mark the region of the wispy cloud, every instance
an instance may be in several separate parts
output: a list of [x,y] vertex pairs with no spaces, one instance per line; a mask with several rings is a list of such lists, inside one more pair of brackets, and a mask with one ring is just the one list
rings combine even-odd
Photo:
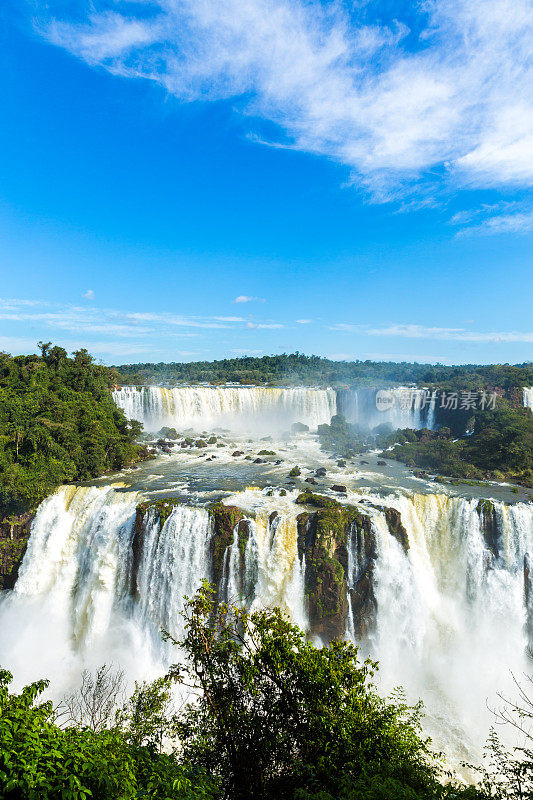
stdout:
[[[414,324],[397,324],[378,328],[365,328],[363,332],[370,336],[397,337],[412,339],[430,339],[454,341],[488,343],[501,343],[517,342],[528,343],[533,342],[533,332],[506,331],[488,332],[473,331],[462,328],[430,327]],[[340,330],[354,330],[355,326],[346,325]]]
[[233,302],[236,303],[243,303],[256,302],[254,301],[260,302],[264,302],[264,298],[263,300],[262,298],[255,296],[240,295],[235,298]]
[[[41,337],[54,338],[69,350],[84,346],[94,353],[103,353],[109,356],[123,356],[147,353],[170,352],[172,357],[189,357],[202,355],[197,351],[173,349],[189,339],[201,339],[212,331],[217,335],[222,332],[239,332],[240,337],[248,330],[272,330],[284,328],[286,324],[266,319],[253,321],[235,315],[199,316],[187,316],[165,311],[124,310],[109,308],[100,308],[92,304],[83,306],[18,299],[0,298],[0,322],[23,327],[25,332],[29,329],[35,331],[35,338],[13,336],[4,338],[3,348],[16,350],[34,352],[36,340]],[[81,333],[85,338],[82,343],[78,339]],[[77,339],[70,341],[72,334]]]
[[489,217],[478,224],[468,226],[460,231],[458,235],[463,236],[478,234],[484,235],[505,234],[519,234],[533,232],[533,210],[526,212],[518,212],[507,214],[499,214]]
[[88,289],[83,295],[84,298],[89,300],[93,300],[95,297],[94,291],[92,289]]
[[280,329],[285,327],[285,325],[281,323],[261,323],[247,322],[245,326],[249,329]]
[[[152,0],[148,14],[146,4],[116,3],[112,0],[86,0],[85,12],[76,17],[52,15],[57,2],[43,3],[36,25],[44,36],[90,64],[101,66],[118,76],[150,79],[184,101],[242,97],[240,108],[246,113],[275,122],[281,131],[277,144],[337,159],[353,171],[353,180],[379,201],[425,197],[423,185],[449,183],[456,187],[531,187],[533,183],[533,64],[529,55],[533,31],[533,7],[530,0],[428,0],[406,4],[407,16],[401,20],[402,6],[397,7],[398,18],[385,25],[374,11],[375,4],[308,0]],[[243,296],[236,303],[253,299]]]
[[314,321],[311,319],[300,319],[296,320],[296,322],[297,324],[304,325],[310,324]]

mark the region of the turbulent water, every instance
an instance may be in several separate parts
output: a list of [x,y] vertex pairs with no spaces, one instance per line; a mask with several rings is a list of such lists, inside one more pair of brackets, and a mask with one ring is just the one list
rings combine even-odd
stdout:
[[294,422],[301,422],[315,430],[319,424],[329,423],[332,414],[341,413],[350,421],[369,429],[386,422],[394,428],[433,428],[435,400],[426,390],[400,387],[386,391],[391,399],[391,407],[380,411],[376,402],[377,390],[369,389],[335,391],[331,389],[242,387],[178,387],[171,389],[156,387],[138,388],[131,386],[115,390],[113,396],[128,418],[140,420],[147,431],[156,431],[164,426],[193,429],[199,431],[220,427],[239,432],[276,432],[289,429]]

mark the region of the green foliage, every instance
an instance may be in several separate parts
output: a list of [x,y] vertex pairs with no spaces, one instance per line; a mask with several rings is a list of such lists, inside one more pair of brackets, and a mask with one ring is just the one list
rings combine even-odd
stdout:
[[110,470],[118,469],[139,458],[140,452],[134,441],[141,431],[140,423],[127,420],[111,399],[110,388],[117,378],[112,370],[96,364],[86,350],[78,350],[70,359],[62,348],[40,343],[43,355],[13,357],[0,353],[0,506],[11,508],[35,506],[54,488],[67,481],[91,479]]
[[215,784],[199,770],[180,763],[176,754],[161,752],[162,737],[171,731],[172,717],[168,718],[168,680],[162,678],[150,685],[137,686],[134,695],[120,714],[116,724],[96,732],[88,728],[71,727],[61,728],[56,724],[52,702],[38,703],[39,695],[48,687],[45,680],[26,686],[20,694],[9,693],[12,675],[0,669],[0,800],[137,800],[144,797],[153,800],[199,800],[214,797]]
[[372,437],[367,432],[363,432],[355,425],[348,423],[343,415],[337,414],[332,417],[329,425],[325,424],[318,425],[318,434],[322,448],[336,454],[351,458],[356,453],[368,449],[368,444],[372,441]]
[[229,382],[244,384],[268,385],[389,386],[398,384],[437,385],[446,389],[477,389],[487,386],[498,386],[507,390],[512,388],[533,385],[533,364],[478,366],[474,365],[454,366],[364,361],[333,361],[313,355],[309,356],[298,352],[291,354],[286,354],[256,358],[247,356],[210,362],[170,363],[152,363],[125,365],[116,368],[120,374],[120,381],[125,384],[199,383],[208,382],[219,384]]
[[178,728],[186,761],[219,778],[224,798],[327,800],[341,797],[352,800],[421,800],[454,796],[439,783],[440,765],[420,731],[421,706],[409,707],[400,694],[388,700],[381,699],[370,682],[376,665],[369,661],[359,662],[355,646],[341,641],[320,649],[307,642],[302,632],[283,617],[279,609],[248,614],[240,609],[214,604],[212,589],[206,585],[186,606],[186,637],[179,644],[186,656],[186,666],[172,667],[171,676],[198,689],[198,698],[181,712]]
[[36,700],[48,684],[45,680],[29,685],[18,695],[9,693],[10,672],[0,671],[0,788],[0,798],[26,798],[30,800],[46,800],[50,798],[61,798],[65,800],[108,799],[124,800],[134,796],[135,782],[134,765],[118,732],[107,730],[97,734],[87,729],[79,730],[74,728],[60,729],[55,725],[52,704],[48,702],[37,704]]
[[409,430],[397,431],[387,437],[382,437],[381,445],[386,446],[397,443],[393,450],[386,455],[395,458],[408,464],[432,470],[440,474],[461,478],[479,478],[511,479],[529,486],[533,485],[533,415],[529,408],[515,408],[506,399],[498,399],[495,409],[478,409],[474,413],[472,434],[455,438],[449,428],[442,428],[437,432],[425,430],[415,431]]

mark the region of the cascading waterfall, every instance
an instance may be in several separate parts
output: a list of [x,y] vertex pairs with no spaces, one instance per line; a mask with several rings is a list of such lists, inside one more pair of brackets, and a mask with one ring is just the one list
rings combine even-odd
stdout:
[[380,674],[385,686],[404,685],[412,697],[421,696],[426,702],[429,723],[438,738],[446,731],[445,748],[457,761],[475,752],[479,756],[492,718],[485,705],[498,706],[497,690],[510,697],[514,692],[512,674],[519,676],[531,671],[527,657],[528,637],[527,600],[524,596],[524,564],[533,545],[533,506],[524,504],[509,505],[493,503],[498,535],[497,547],[493,549],[484,536],[477,501],[443,495],[416,495],[412,497],[388,497],[386,502],[399,510],[411,544],[407,553],[389,532],[383,513],[375,512],[372,521],[378,552],[373,578],[377,605],[376,626],[368,644],[369,651],[380,663]]
[[[32,534],[15,589],[4,594],[0,602],[0,664],[9,666],[21,682],[47,675],[61,690],[77,679],[82,668],[115,660],[123,665],[132,680],[153,675],[176,656],[162,642],[160,632],[162,627],[178,639],[184,634],[183,597],[193,595],[204,579],[212,579],[210,546],[213,521],[205,509],[176,505],[162,525],[155,510],[149,509],[139,530],[135,513],[142,496],[135,492],[117,491],[117,487],[63,487],[42,503],[32,526]],[[241,559],[236,528],[232,545],[226,552],[221,588],[223,599],[242,602],[254,608],[277,606],[306,629],[303,572],[298,556],[296,518],[284,515],[273,520],[263,513],[247,521],[249,532],[244,554],[244,575],[241,575]]]
[[[361,510],[371,516],[371,531],[353,529],[348,541],[347,589],[353,589],[373,558],[370,578],[376,603],[375,621],[358,645],[380,663],[379,679],[384,690],[403,684],[412,700],[420,696],[427,702],[428,723],[437,741],[457,760],[479,754],[491,722],[485,703],[496,702],[495,691],[508,691],[512,672],[518,676],[528,669],[526,651],[533,625],[530,556],[533,551],[533,505],[484,501],[485,517],[480,513],[479,501],[440,494],[357,498]],[[142,495],[115,487],[63,487],[40,505],[15,589],[0,598],[0,663],[14,671],[19,684],[45,676],[51,678],[57,696],[77,683],[81,669],[112,662],[122,665],[130,680],[153,677],[180,654],[160,641],[161,626],[179,639],[183,633],[183,595],[192,595],[204,579],[212,579],[211,548],[213,524],[208,510],[177,504],[162,524],[154,509],[147,508],[140,530],[135,514]],[[301,509],[286,498],[275,513],[275,498],[258,504],[236,528],[225,554],[219,596],[252,609],[278,606],[305,630],[309,630],[305,590],[305,558],[298,555],[297,516]],[[410,543],[407,551],[390,532],[382,504],[399,511]],[[345,636],[354,640],[356,630],[350,601]],[[365,536],[374,536],[376,546],[368,549]]]
[[371,429],[385,423],[396,429],[409,428],[415,429],[428,428],[433,429],[435,422],[435,414],[436,394],[424,389],[419,389],[403,387],[383,390],[390,399],[392,404],[384,410],[378,408],[377,399],[379,390],[373,389],[360,389],[342,390],[338,392],[337,404],[339,413],[343,414],[349,422]]
[[209,557],[209,547],[211,532],[211,523],[207,510],[177,505],[162,526],[154,511],[150,511],[144,526],[142,549],[138,571],[135,579],[138,602],[135,613],[143,628],[150,632],[156,650],[162,647],[160,632],[161,626],[178,640],[184,634],[184,621],[181,613],[184,607],[184,597],[193,595],[204,580],[211,580],[211,567]]
[[113,397],[118,406],[123,409],[127,418],[139,420],[148,431],[155,431],[164,426],[175,427],[179,429],[211,430],[216,427],[228,428],[236,432],[287,430],[293,422],[302,422],[314,430],[319,424],[329,423],[331,416],[336,413],[336,392],[330,389],[242,387],[178,387],[171,389],[156,387],[135,388],[131,386],[118,389],[113,392]]
[[525,407],[530,407],[533,411],[533,387],[523,388],[523,403]]
[[296,517],[284,514],[271,517],[265,512],[248,521],[248,537],[242,559],[239,547],[238,526],[234,530],[232,543],[225,555],[220,594],[225,601],[246,605],[252,610],[277,606],[304,630],[308,627],[305,609],[304,580],[304,566],[298,557]]

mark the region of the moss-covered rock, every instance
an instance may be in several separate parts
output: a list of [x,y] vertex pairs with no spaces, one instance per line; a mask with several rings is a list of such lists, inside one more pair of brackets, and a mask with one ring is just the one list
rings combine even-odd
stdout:
[[389,531],[394,538],[400,543],[406,553],[409,549],[409,540],[407,532],[403,525],[400,512],[392,508],[383,508]]
[[[211,539],[211,551],[212,573],[215,585],[219,588],[222,577],[225,553],[227,548],[230,547],[233,541],[233,533],[236,525],[244,521],[244,514],[242,510],[234,506],[227,506],[220,502],[209,505],[208,511],[213,521],[213,533]],[[244,526],[239,532],[239,546],[243,540],[245,546],[244,536],[247,535]]]
[[337,508],[340,504],[335,500],[326,496],[311,492],[312,491],[305,491],[296,498],[296,504],[301,505],[307,505],[319,508]]
[[293,434],[300,433],[308,432],[310,430],[308,425],[305,424],[300,422],[296,422],[291,425],[291,431]]
[[301,475],[301,471],[299,467],[297,466],[296,466],[292,468],[289,473],[289,477],[297,477]]
[[19,571],[27,546],[35,513],[31,511],[15,515],[4,514],[0,510],[0,590],[13,588],[17,579]]
[[487,547],[491,552],[495,558],[499,557],[501,549],[501,541],[500,532],[498,526],[498,521],[494,504],[490,499],[480,499],[477,505],[477,512],[480,518],[480,524],[485,543]]
[[[311,505],[319,509],[311,513],[300,514],[297,519],[298,529],[298,547],[301,554],[305,553],[306,564],[305,585],[306,598],[311,632],[320,636],[327,641],[340,638],[345,634],[348,606],[347,582],[346,577],[348,562],[348,542],[354,532],[365,531],[368,538],[371,533],[370,518],[355,507],[341,504],[329,498],[304,492],[298,499],[301,504]],[[360,603],[356,613],[367,611]]]
[[136,511],[136,523],[142,524],[150,512],[159,520],[162,527],[177,505],[180,505],[180,501],[175,498],[165,498],[156,500],[145,500],[138,505]]

